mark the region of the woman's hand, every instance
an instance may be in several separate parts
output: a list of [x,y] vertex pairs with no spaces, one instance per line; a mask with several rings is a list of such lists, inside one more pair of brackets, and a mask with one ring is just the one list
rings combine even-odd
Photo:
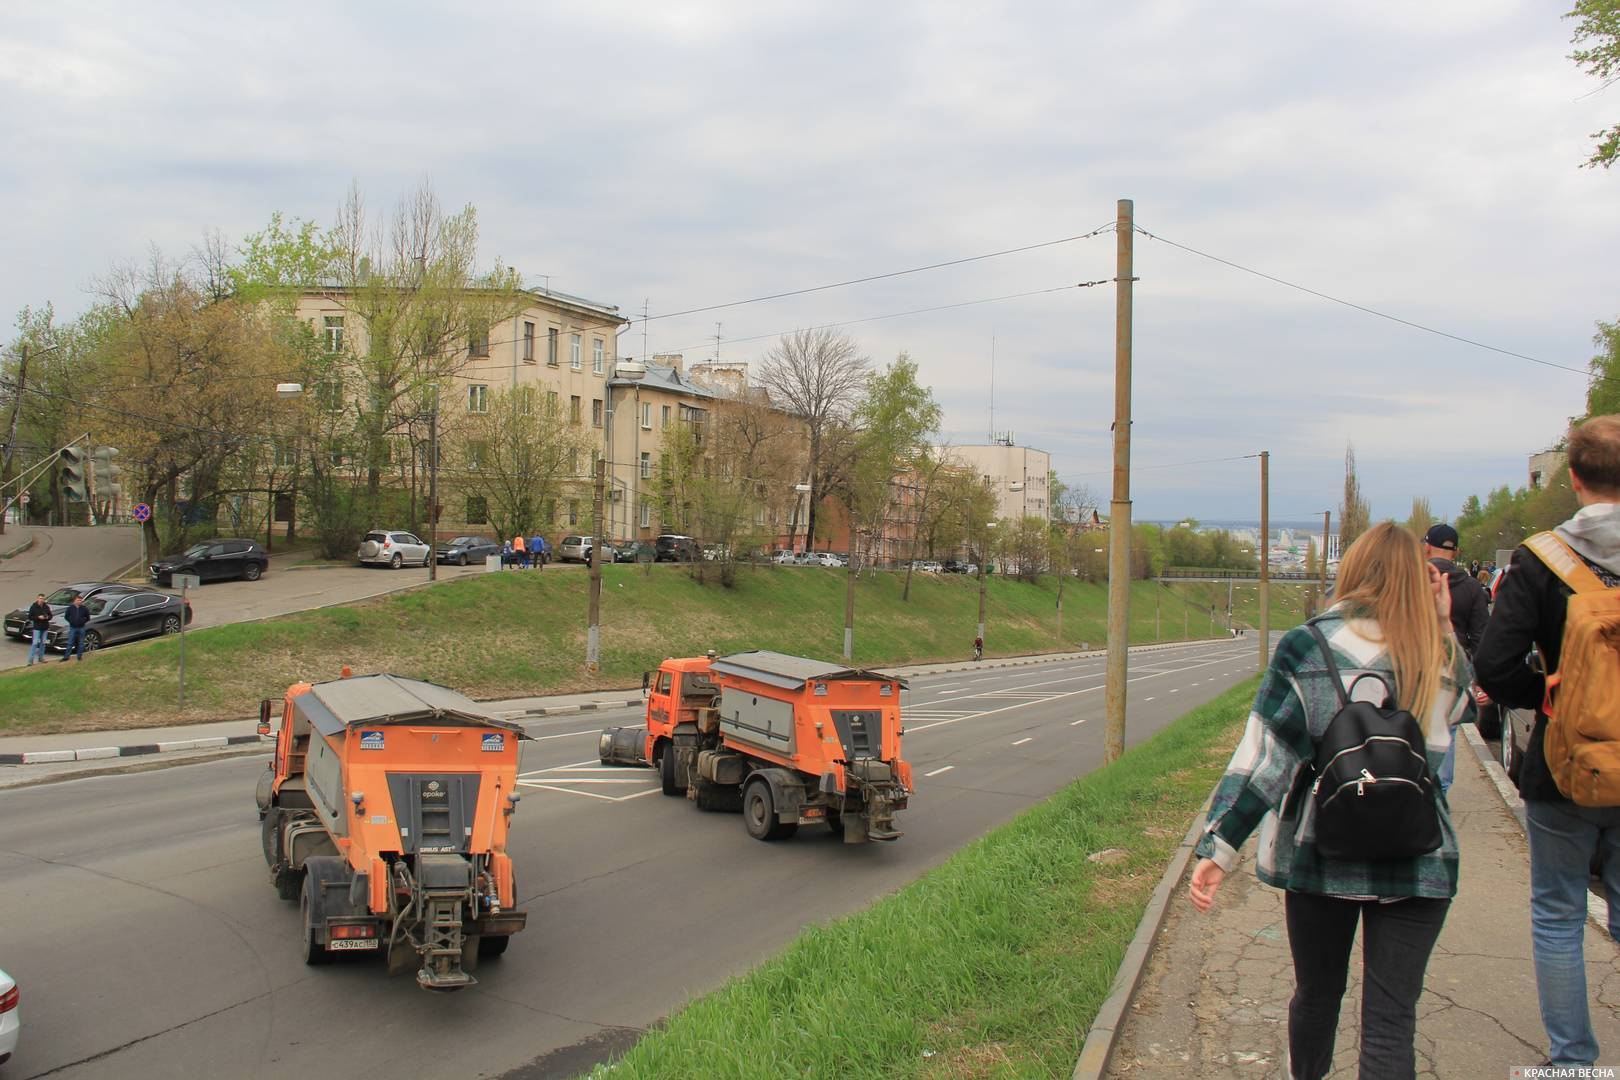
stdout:
[[1451,625],[1451,617],[1452,600],[1447,576],[1431,563],[1426,563],[1430,585],[1434,598],[1436,612],[1443,632],[1449,632]]
[[1225,872],[1212,858],[1201,858],[1195,866],[1189,885],[1189,897],[1195,908],[1202,913],[1208,913],[1213,906],[1217,892],[1224,878]]

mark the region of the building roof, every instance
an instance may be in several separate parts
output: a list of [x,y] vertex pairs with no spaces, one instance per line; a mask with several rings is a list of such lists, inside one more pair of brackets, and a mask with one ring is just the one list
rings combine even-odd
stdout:
[[314,685],[307,694],[295,699],[312,724],[324,735],[335,735],[355,725],[428,722],[455,726],[482,726],[497,727],[526,737],[521,727],[496,716],[477,703],[448,688],[424,681],[388,674],[347,678]]
[[691,381],[675,367],[646,362],[646,376],[639,380],[630,380],[616,376],[609,380],[611,386],[643,386],[672,393],[714,400],[718,396],[714,390]]
[[898,677],[871,670],[845,667],[828,662],[765,650],[753,650],[721,657],[710,663],[711,670],[750,679],[786,689],[797,689],[810,681],[876,680],[894,682],[905,688],[907,683]]

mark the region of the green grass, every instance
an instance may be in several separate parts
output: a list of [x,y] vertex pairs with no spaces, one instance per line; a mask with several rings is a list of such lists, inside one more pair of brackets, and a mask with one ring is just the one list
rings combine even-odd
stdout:
[[[806,1076],[854,1078],[1067,1077],[1165,865],[1228,759],[1259,681],[1251,679],[1190,713],[1110,766],[1092,773],[958,852],[950,860],[860,913],[808,929],[777,957],[690,1004],[596,1076],[613,1078]],[[1117,864],[1092,863],[1089,854],[1121,848],[1128,856]]]
[[[1215,608],[1217,620],[1223,619],[1229,595],[1233,606],[1234,625],[1255,628],[1259,625],[1259,586],[1257,581],[1234,581],[1229,589],[1225,583],[1181,581],[1166,586],[1168,592],[1179,597],[1192,608],[1191,619],[1196,628],[1201,617],[1207,621],[1207,611],[1212,604]],[[1272,630],[1285,630],[1301,624],[1305,619],[1310,586],[1299,583],[1275,583],[1271,584],[1270,622]],[[1176,608],[1173,620],[1179,632],[1183,614]],[[1163,618],[1172,621],[1171,609],[1167,601]]]
[[[119,646],[70,665],[49,664],[0,672],[0,731],[40,733],[200,721],[254,715],[260,697],[279,698],[291,682],[334,678],[345,663],[358,673],[385,671],[437,681],[483,700],[639,685],[640,674],[670,656],[762,648],[832,659],[842,654],[845,572],[818,568],[744,568],[733,588],[698,584],[678,567],[604,566],[601,672],[585,673],[587,575],[550,571],[477,575],[395,595],[261,621],[203,629],[186,634],[186,708],[177,708],[178,640],[166,638]],[[958,575],[915,575],[909,603],[900,600],[901,574],[865,576],[857,584],[855,659],[864,664],[902,664],[965,658],[970,652],[977,617],[978,581]],[[987,652],[990,656],[1103,646],[1106,636],[1106,588],[1072,582],[1065,587],[1062,636],[1057,635],[1055,578],[1030,584],[994,577],[987,579]],[[1133,585],[1132,640],[1155,641],[1153,583]],[[1193,638],[1208,634],[1208,614],[1195,613],[1187,625]],[[1183,619],[1161,618],[1164,640],[1180,639]],[[193,602],[210,603],[204,587]]]

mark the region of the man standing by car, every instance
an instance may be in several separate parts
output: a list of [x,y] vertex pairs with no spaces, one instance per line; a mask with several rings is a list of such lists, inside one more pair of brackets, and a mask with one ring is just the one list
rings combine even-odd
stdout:
[[[1517,781],[1524,802],[1530,850],[1532,942],[1540,1007],[1554,1065],[1593,1065],[1600,1051],[1590,1018],[1583,950],[1589,876],[1594,858],[1600,855],[1612,937],[1620,917],[1620,807],[1577,806],[1560,791],[1546,761],[1544,742],[1548,721],[1541,709],[1547,689],[1546,671],[1559,672],[1570,587],[1528,547],[1520,546],[1499,583],[1494,610],[1476,657],[1477,679],[1486,692],[1505,706],[1538,710]],[[1581,509],[1554,532],[1608,588],[1620,583],[1620,416],[1597,416],[1575,428],[1568,440],[1570,483]],[[1546,662],[1538,670],[1525,662],[1533,646]]]
[[82,596],[76,594],[63,615],[68,627],[67,640],[61,662],[66,662],[71,657],[77,661],[82,659],[85,635],[85,628],[90,620],[90,610],[84,605]]
[[45,647],[50,621],[53,615],[52,609],[46,602],[45,593],[40,593],[27,612],[28,624],[31,634],[30,650],[28,655],[27,664],[32,666],[37,660],[42,662],[45,658]]
[[546,542],[543,536],[536,534],[529,541],[529,552],[532,563],[536,569],[543,569],[545,563],[550,560]]
[[[1425,556],[1446,578],[1451,596],[1451,621],[1453,630],[1466,655],[1472,660],[1485,630],[1489,613],[1489,597],[1467,571],[1455,563],[1459,540],[1457,531],[1449,524],[1437,523],[1430,527],[1424,537]],[[1438,778],[1442,791],[1448,791],[1454,778],[1455,758],[1455,737],[1439,771]]]

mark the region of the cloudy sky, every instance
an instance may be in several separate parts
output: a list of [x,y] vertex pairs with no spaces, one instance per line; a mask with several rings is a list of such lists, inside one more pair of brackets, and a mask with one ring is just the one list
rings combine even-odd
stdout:
[[[1112,234],[864,285],[678,319],[668,313],[1076,236],[1114,220],[1116,198],[1134,198],[1138,224],[1160,237],[1389,314],[1556,364],[1585,368],[1595,320],[1620,318],[1613,247],[1620,218],[1620,175],[1583,169],[1592,133],[1620,115],[1620,86],[1604,94],[1572,65],[1563,5],[1507,0],[1370,0],[1354,5],[1165,2],[595,3],[189,5],[154,2],[7,5],[0,13],[0,310],[51,302],[65,315],[83,310],[95,277],[156,247],[179,257],[212,227],[237,240],[278,211],[328,224],[351,182],[382,208],[426,178],[447,206],[477,206],[485,255],[557,288],[651,315],[649,349],[713,355],[754,361],[777,332],[864,319],[848,329],[878,364],[908,350],[944,407],[951,442],[981,442],[993,425],[1051,453],[1058,472],[1107,498],[1113,373],[1113,286],[1071,289],[917,315],[873,318],[1113,277]],[[1526,455],[1551,443],[1583,403],[1584,377],[1444,339],[1292,290],[1140,236],[1136,250],[1134,488],[1137,517],[1256,517],[1257,463],[1230,457],[1271,450],[1274,518],[1305,518],[1339,503],[1346,441],[1353,441],[1375,513],[1403,517],[1417,494],[1448,515],[1471,493],[1526,479]],[[620,351],[642,352],[639,322]]]

